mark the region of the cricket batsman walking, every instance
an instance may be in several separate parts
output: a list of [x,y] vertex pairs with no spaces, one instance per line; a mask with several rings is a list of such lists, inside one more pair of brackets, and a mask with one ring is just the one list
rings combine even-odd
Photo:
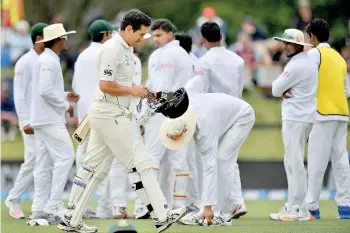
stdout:
[[162,232],[186,214],[186,206],[176,210],[170,210],[152,169],[153,164],[149,154],[145,152],[145,148],[140,135],[132,125],[132,114],[130,107],[131,97],[144,98],[148,96],[148,91],[144,86],[133,85],[132,80],[135,70],[133,54],[133,47],[140,43],[146,33],[151,23],[150,17],[138,10],[130,10],[124,17],[121,23],[120,32],[115,34],[113,38],[104,43],[99,58],[99,84],[96,89],[95,99],[88,112],[88,118],[91,129],[87,153],[82,166],[77,172],[73,185],[66,212],[57,228],[62,230],[83,233],[97,232],[97,228],[88,226],[81,220],[88,201],[97,186],[108,175],[113,159],[118,159],[128,169],[130,182],[137,193],[150,212],[154,214],[158,232]]

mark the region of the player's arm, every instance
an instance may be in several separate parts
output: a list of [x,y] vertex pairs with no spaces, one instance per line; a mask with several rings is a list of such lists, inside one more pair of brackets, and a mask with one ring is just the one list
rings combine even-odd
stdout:
[[27,99],[28,88],[29,90],[30,86],[30,79],[31,71],[30,67],[26,67],[22,62],[18,62],[15,67],[14,86],[14,100],[18,117],[19,121],[20,127],[24,127],[25,126],[30,125],[30,117],[29,112],[28,105],[27,101],[31,101]]
[[350,96],[350,86],[349,77],[347,74],[344,81],[344,86],[346,97],[349,98]]
[[54,84],[55,84],[56,77],[59,71],[60,67],[55,66],[55,64],[51,62],[42,62],[39,67],[38,87],[38,91],[41,97],[49,104],[55,108],[68,110],[70,109],[70,105],[68,101],[66,99],[66,95],[57,90],[57,89]]
[[282,97],[283,94],[294,86],[299,80],[298,81],[299,76],[299,72],[298,67],[289,66],[287,65],[284,70],[282,74],[280,74],[278,78],[272,83],[272,95],[275,97]]
[[99,84],[100,90],[104,93],[114,96],[134,96],[143,98],[147,96],[147,91],[144,87],[140,86],[135,86],[129,87],[121,85],[114,81],[114,77],[116,74],[118,63],[118,59],[114,50],[105,50],[101,52],[99,61],[100,79]]
[[209,90],[209,76],[210,72],[208,67],[207,66],[202,60],[198,60],[194,68],[194,70],[195,76],[192,78],[187,82],[185,87],[187,91],[191,92],[202,93],[207,93]]
[[238,94],[238,98],[242,98],[243,91],[244,87],[244,60],[240,65],[239,63],[238,70],[238,77],[237,75],[238,81],[238,88],[237,86]]

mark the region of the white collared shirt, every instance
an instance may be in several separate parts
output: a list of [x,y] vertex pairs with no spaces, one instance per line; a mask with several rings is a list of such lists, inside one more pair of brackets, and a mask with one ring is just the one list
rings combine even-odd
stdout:
[[[308,55],[313,62],[319,67],[321,62],[321,55],[319,50],[317,48],[324,47],[326,47],[330,48],[331,46],[327,43],[320,43],[316,48],[312,48],[312,49],[308,51]],[[345,121],[349,121],[349,117],[345,116],[335,115],[329,115],[327,116],[316,113],[316,121],[325,121],[334,120]],[[350,77],[346,76],[344,82],[344,84],[345,92],[348,99],[350,96],[350,85],[349,78]]]
[[24,126],[30,124],[30,115],[32,92],[32,71],[36,61],[39,56],[34,49],[31,49],[18,60],[15,66],[14,87],[14,99],[16,110],[17,115],[19,120],[19,126],[22,131]]
[[300,122],[313,123],[316,116],[316,96],[318,81],[318,66],[310,60],[307,50],[293,56],[285,67],[283,72],[272,84],[272,94],[276,97],[282,97],[284,92],[291,88],[292,98],[283,99],[282,106],[282,121],[287,120]]
[[193,60],[185,50],[179,45],[179,41],[174,40],[159,48],[152,53],[149,59],[148,66],[148,74],[147,87],[154,91],[162,91],[166,92],[175,91],[180,88],[184,86],[189,79],[194,76],[193,69]]
[[32,126],[39,126],[60,123],[66,123],[65,113],[69,109],[70,105],[66,98],[67,96],[64,90],[64,83],[60,60],[57,54],[50,49],[46,48],[44,52],[39,56],[33,69],[32,82],[32,95],[30,120]]
[[93,100],[94,95],[93,94],[98,84],[99,77],[99,73],[97,59],[98,61],[98,56],[102,48],[102,44],[95,42],[91,42],[90,46],[83,51],[78,57],[74,69],[74,74],[72,83],[72,87],[75,92],[81,96],[77,104],[78,110],[78,117],[81,121],[86,114]]
[[[99,75],[99,80],[109,81],[116,82],[120,85],[130,87],[132,87],[132,80],[134,75],[135,69],[135,64],[133,52],[133,48],[129,46],[119,34],[115,32],[115,35],[110,39],[103,44],[101,51],[98,57]],[[96,88],[95,93],[94,101],[103,101],[115,103],[116,105],[120,105],[126,108],[130,107],[131,96],[113,96],[102,92],[98,84]]]
[[239,56],[233,52],[228,50],[224,47],[213,47],[203,56],[199,58],[195,65],[194,71],[196,76],[190,80],[186,87],[191,91],[203,93],[224,93],[236,97],[241,98],[242,96],[244,81],[243,73],[244,69],[244,60]]

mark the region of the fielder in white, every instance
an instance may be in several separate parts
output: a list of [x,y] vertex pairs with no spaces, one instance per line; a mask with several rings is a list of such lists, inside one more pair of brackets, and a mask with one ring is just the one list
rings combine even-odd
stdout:
[[[214,22],[206,22],[201,27],[201,32],[203,39],[203,43],[208,51],[201,57],[199,59],[194,68],[196,76],[191,81],[191,86],[204,85],[204,87],[200,92],[207,93],[224,93],[237,98],[242,98],[242,96],[244,81],[243,73],[244,67],[244,60],[238,55],[222,46],[221,45],[222,36],[220,31],[220,27]],[[233,191],[234,199],[233,203],[235,207],[232,214],[234,218],[238,218],[248,212],[244,202],[241,186],[241,183],[239,167],[237,163],[234,164],[234,182]],[[221,196],[218,205],[215,207],[218,211],[224,207],[224,203]],[[220,186],[219,188],[220,189],[225,188]]]
[[344,219],[350,219],[350,172],[348,155],[346,147],[347,141],[347,132],[349,117],[349,112],[347,99],[350,95],[349,81],[346,77],[347,69],[346,63],[339,53],[332,49],[327,42],[329,38],[329,26],[327,22],[321,19],[313,19],[307,27],[307,31],[315,48],[309,51],[309,55],[313,62],[319,67],[318,76],[317,105],[317,111],[316,120],[314,124],[309,138],[308,159],[308,192],[307,197],[308,207],[312,216],[319,220],[320,212],[318,203],[322,186],[323,177],[329,160],[331,160],[333,174],[335,179],[336,191],[336,195],[335,199],[338,207],[339,218]]
[[283,97],[282,108],[282,135],[284,147],[284,163],[288,184],[288,201],[287,208],[277,213],[270,214],[270,218],[274,220],[291,221],[306,221],[311,220],[306,201],[307,187],[307,177],[304,165],[304,154],[305,148],[312,126],[316,113],[317,72],[318,68],[310,59],[307,51],[304,51],[304,46],[310,46],[304,42],[304,35],[302,31],[295,29],[286,29],[281,37],[274,37],[274,39],[284,43],[286,54],[290,59],[283,72],[272,84],[272,94],[276,97]]
[[[173,92],[184,85],[193,75],[193,71],[192,60],[183,48],[179,46],[179,41],[175,40],[174,34],[177,29],[169,20],[163,19],[154,21],[151,28],[152,32],[152,37],[154,41],[159,48],[151,54],[148,63],[148,73],[149,75],[146,86],[150,89],[156,92],[162,91],[165,92]],[[159,142],[159,129],[165,117],[159,113],[150,118],[145,127],[145,132],[144,137],[146,149],[151,155],[154,163],[154,169],[157,175],[159,174],[159,169],[165,169],[169,171],[170,167],[161,168],[161,162],[164,157],[170,158],[172,168],[175,172],[175,184],[171,186],[174,189],[172,201],[169,197],[168,200],[169,204],[174,208],[178,208],[184,205],[186,200],[187,180],[189,173],[184,170],[187,152],[187,148],[177,151],[169,151]],[[135,218],[144,218],[149,217],[143,211]],[[162,187],[164,193],[168,193],[166,187]]]
[[84,163],[78,171],[74,181],[66,212],[57,228],[62,230],[82,233],[97,232],[97,228],[88,226],[81,220],[88,201],[95,189],[108,174],[114,158],[119,159],[128,170],[129,177],[134,189],[148,209],[156,217],[156,226],[159,233],[167,229],[175,222],[179,220],[186,212],[185,206],[177,210],[170,210],[162,193],[152,168],[152,159],[146,151],[139,133],[132,124],[132,114],[130,110],[131,97],[146,98],[149,94],[144,86],[133,85],[132,80],[135,70],[135,65],[133,55],[133,47],[140,43],[146,33],[151,23],[151,19],[145,14],[137,10],[130,10],[124,17],[121,23],[120,33],[116,33],[111,39],[104,43],[98,59],[100,81],[96,88],[95,99],[88,112],[88,118],[91,129],[88,147]]
[[60,60],[58,55],[64,50],[66,50],[67,42],[67,35],[76,31],[66,32],[62,24],[53,24],[44,28],[43,32],[44,38],[36,43],[45,43],[45,51],[40,55],[33,69],[32,82],[32,94],[30,116],[30,121],[31,125],[34,129],[36,142],[38,148],[37,153],[36,163],[34,171],[34,193],[32,209],[32,213],[33,219],[44,218],[57,221],[63,216],[63,208],[62,195],[67,181],[67,177],[74,161],[74,148],[65,124],[67,111],[72,115],[73,109],[68,100],[76,102],[80,98],[76,93],[64,93],[64,83]]
[[[188,206],[188,211],[187,215],[200,211],[198,207],[202,206],[201,201],[202,179],[201,181],[202,173],[202,163],[201,156],[197,154],[196,147],[194,141],[195,140],[191,140],[186,148],[188,149],[187,156],[187,168],[190,173],[187,186],[187,194],[186,203]],[[178,40],[181,47],[186,50],[193,62],[193,68],[195,67],[195,63],[199,60],[192,52],[192,38],[189,34],[185,33],[176,33],[175,36],[176,40]],[[161,170],[160,175],[163,174]]]
[[[85,116],[93,100],[93,96],[98,80],[99,73],[98,72],[98,63],[97,58],[102,48],[102,44],[111,38],[114,29],[106,20],[95,20],[89,27],[89,33],[92,40],[88,48],[87,48],[79,55],[75,64],[72,86],[73,90],[81,97],[77,106],[79,123],[81,123]],[[104,203],[109,202],[102,196],[98,194],[98,203],[97,214],[89,207],[83,217],[100,217],[104,215]],[[76,167],[79,168],[82,166],[88,143],[88,138],[83,143],[78,146],[76,153]],[[100,187],[97,192],[104,191],[104,187]]]
[[[203,188],[202,199],[204,208],[199,213],[192,215],[192,219],[182,218],[181,222],[185,224],[224,225],[231,225],[232,213],[234,206],[234,165],[237,160],[240,148],[248,136],[255,122],[255,116],[254,111],[250,105],[243,100],[221,93],[191,93],[188,87],[189,92],[190,106],[186,113],[175,119],[166,119],[163,123],[160,131],[161,143],[169,149],[175,150],[180,148],[187,144],[193,137],[196,144],[196,148],[201,155],[203,162]],[[222,193],[225,205],[222,210],[214,215],[213,206],[217,205],[219,193]],[[223,183],[223,189],[219,190],[218,185],[219,182]]]
[[25,216],[20,206],[21,196],[33,182],[33,172],[35,164],[37,150],[34,135],[34,130],[31,125],[30,122],[31,98],[32,94],[31,84],[32,80],[32,69],[39,55],[43,52],[45,48],[43,43],[35,43],[35,42],[43,39],[43,29],[49,24],[41,23],[37,23],[32,27],[30,32],[33,44],[34,44],[33,48],[19,59],[15,65],[14,88],[14,98],[17,114],[19,121],[19,126],[22,134],[24,145],[24,162],[21,166],[14,185],[6,199],[5,204],[8,207],[10,216],[16,219],[23,219]]

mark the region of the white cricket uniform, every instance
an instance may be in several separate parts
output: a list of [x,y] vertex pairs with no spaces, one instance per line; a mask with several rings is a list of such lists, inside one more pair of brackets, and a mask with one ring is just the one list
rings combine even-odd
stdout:
[[193,83],[200,82],[204,82],[204,88],[203,92],[214,93],[224,93],[241,99],[243,89],[244,81],[243,77],[244,63],[243,59],[239,56],[233,52],[228,50],[224,47],[213,47],[203,56],[199,58],[195,65],[194,71],[196,75],[192,81]]
[[32,81],[32,96],[30,118],[31,124],[35,131],[35,137],[39,151],[37,153],[36,165],[34,171],[34,194],[32,211],[43,211],[48,200],[45,211],[49,213],[55,213],[63,208],[62,195],[67,181],[67,177],[74,161],[74,150],[73,145],[66,127],[66,113],[70,105],[66,98],[66,94],[64,91],[64,83],[59,56],[50,49],[46,48],[44,52],[39,57],[33,70]]
[[[194,91],[202,93],[223,93],[238,98],[242,98],[242,96],[244,81],[243,73],[244,69],[244,61],[240,56],[222,46],[212,48],[196,62],[194,69],[196,76],[187,83],[186,87]],[[237,205],[244,204],[243,194],[242,193],[239,167],[236,161],[234,168],[234,180],[235,184],[233,187],[234,199],[233,204]],[[220,210],[224,208],[224,201],[221,196],[218,204],[215,208],[216,210]],[[201,167],[197,160],[197,171]],[[224,189],[220,186],[224,183],[219,183],[220,189]]]
[[272,83],[272,94],[276,97],[281,97],[283,93],[290,89],[293,97],[288,99],[283,99],[282,106],[282,135],[285,153],[284,158],[284,164],[286,172],[288,184],[288,209],[295,207],[299,208],[301,214],[308,215],[308,211],[306,202],[307,186],[307,177],[304,165],[304,154],[305,148],[316,114],[316,99],[318,68],[308,57],[307,50],[292,57],[284,69],[283,73]]
[[[111,168],[110,172],[107,178],[102,182],[97,191],[98,199],[99,203],[97,209],[97,214],[102,213],[110,213],[113,215],[118,214],[119,207],[127,207],[127,188],[129,183],[127,176],[127,170],[121,162],[114,158]],[[135,70],[134,75],[132,79],[133,83],[137,85],[141,85],[142,79],[142,65],[140,59],[134,54]],[[131,104],[138,104],[136,97]],[[136,123],[133,118],[133,123],[135,127],[137,127]],[[112,211],[109,210],[112,208]]]
[[21,166],[18,174],[15,181],[14,186],[10,191],[7,199],[19,203],[21,199],[21,196],[26,189],[32,184],[33,180],[33,172],[35,164],[36,156],[36,144],[34,135],[28,135],[23,132],[23,127],[30,124],[30,116],[32,88],[31,86],[32,78],[32,69],[39,55],[38,55],[34,49],[32,49],[21,57],[17,62],[15,66],[14,87],[14,100],[16,108],[16,112],[19,120],[19,126],[22,133],[23,140],[24,144],[24,162]]
[[[130,110],[130,103],[132,98],[129,96],[113,96],[102,92],[97,85],[94,100],[88,112],[88,117],[91,129],[88,147],[83,166],[78,171],[73,183],[72,191],[68,203],[68,208],[67,215],[71,226],[77,226],[81,222],[84,210],[89,199],[97,186],[108,174],[114,158],[118,160],[128,169],[130,181],[133,183],[133,187],[150,211],[153,209],[157,218],[161,221],[167,220],[166,201],[157,182],[154,174],[152,170],[153,161],[145,149],[140,134],[132,124],[132,114]],[[98,59],[100,80],[113,82],[117,82],[120,85],[131,87],[135,68],[133,50],[117,32],[112,38],[104,43]]]
[[[184,86],[189,79],[193,77],[193,60],[183,48],[179,45],[179,41],[174,40],[153,52],[150,57],[148,63],[148,76],[147,87],[151,90],[158,92],[161,91],[166,92],[175,91]],[[182,148],[181,150],[175,151],[167,150],[161,143],[159,137],[159,130],[165,118],[162,114],[157,114],[151,117],[145,126],[145,133],[144,137],[146,149],[151,155],[154,161],[156,170],[162,169],[160,165],[161,161],[163,160],[169,159],[172,167],[176,174],[176,178],[173,197],[173,204],[175,208],[184,205],[185,203],[187,184],[185,184],[184,176],[188,177],[188,172],[183,171],[186,164],[187,147]],[[168,193],[167,191],[167,185],[162,185],[164,193]],[[171,193],[168,197],[168,202],[171,202]],[[170,167],[164,167],[167,171],[172,170]],[[160,182],[167,184],[166,179],[165,182]]]
[[[203,163],[203,189],[202,196],[203,206],[215,206],[218,202],[218,196],[222,195],[225,205],[222,211],[226,213],[232,212],[234,207],[229,204],[234,202],[235,195],[233,186],[235,185],[234,178],[234,164],[236,163],[240,149],[249,134],[255,122],[255,116],[254,111],[250,105],[241,99],[221,93],[193,93],[189,92],[190,104],[196,116],[197,124],[196,130],[194,136],[197,151],[200,153]],[[218,186],[219,181],[222,185],[223,189],[219,191]]]
[[[78,57],[74,69],[74,74],[72,84],[72,88],[75,93],[79,94],[80,98],[77,104],[77,110],[79,122],[81,122],[86,115],[89,108],[93,100],[93,94],[95,90],[98,81],[99,75],[98,71],[97,58],[100,51],[102,47],[102,43],[91,42],[90,46],[83,51]],[[76,154],[76,164],[78,169],[82,165],[88,142],[88,138],[83,144],[78,146]]]
[[[313,211],[319,208],[318,203],[322,186],[324,174],[330,159],[332,163],[332,169],[336,186],[336,195],[335,199],[338,206],[350,206],[350,189],[349,166],[349,162],[346,144],[347,131],[349,118],[347,116],[333,115],[328,115],[326,116],[316,113],[316,118],[312,130],[310,134],[308,152],[308,191],[307,196],[308,208]],[[321,61],[320,53],[317,48],[309,50],[308,54],[313,63],[315,63],[319,68]],[[348,77],[346,77],[344,83],[344,90],[348,99],[350,96],[350,85]],[[329,43],[320,43],[317,47],[330,47]]]

